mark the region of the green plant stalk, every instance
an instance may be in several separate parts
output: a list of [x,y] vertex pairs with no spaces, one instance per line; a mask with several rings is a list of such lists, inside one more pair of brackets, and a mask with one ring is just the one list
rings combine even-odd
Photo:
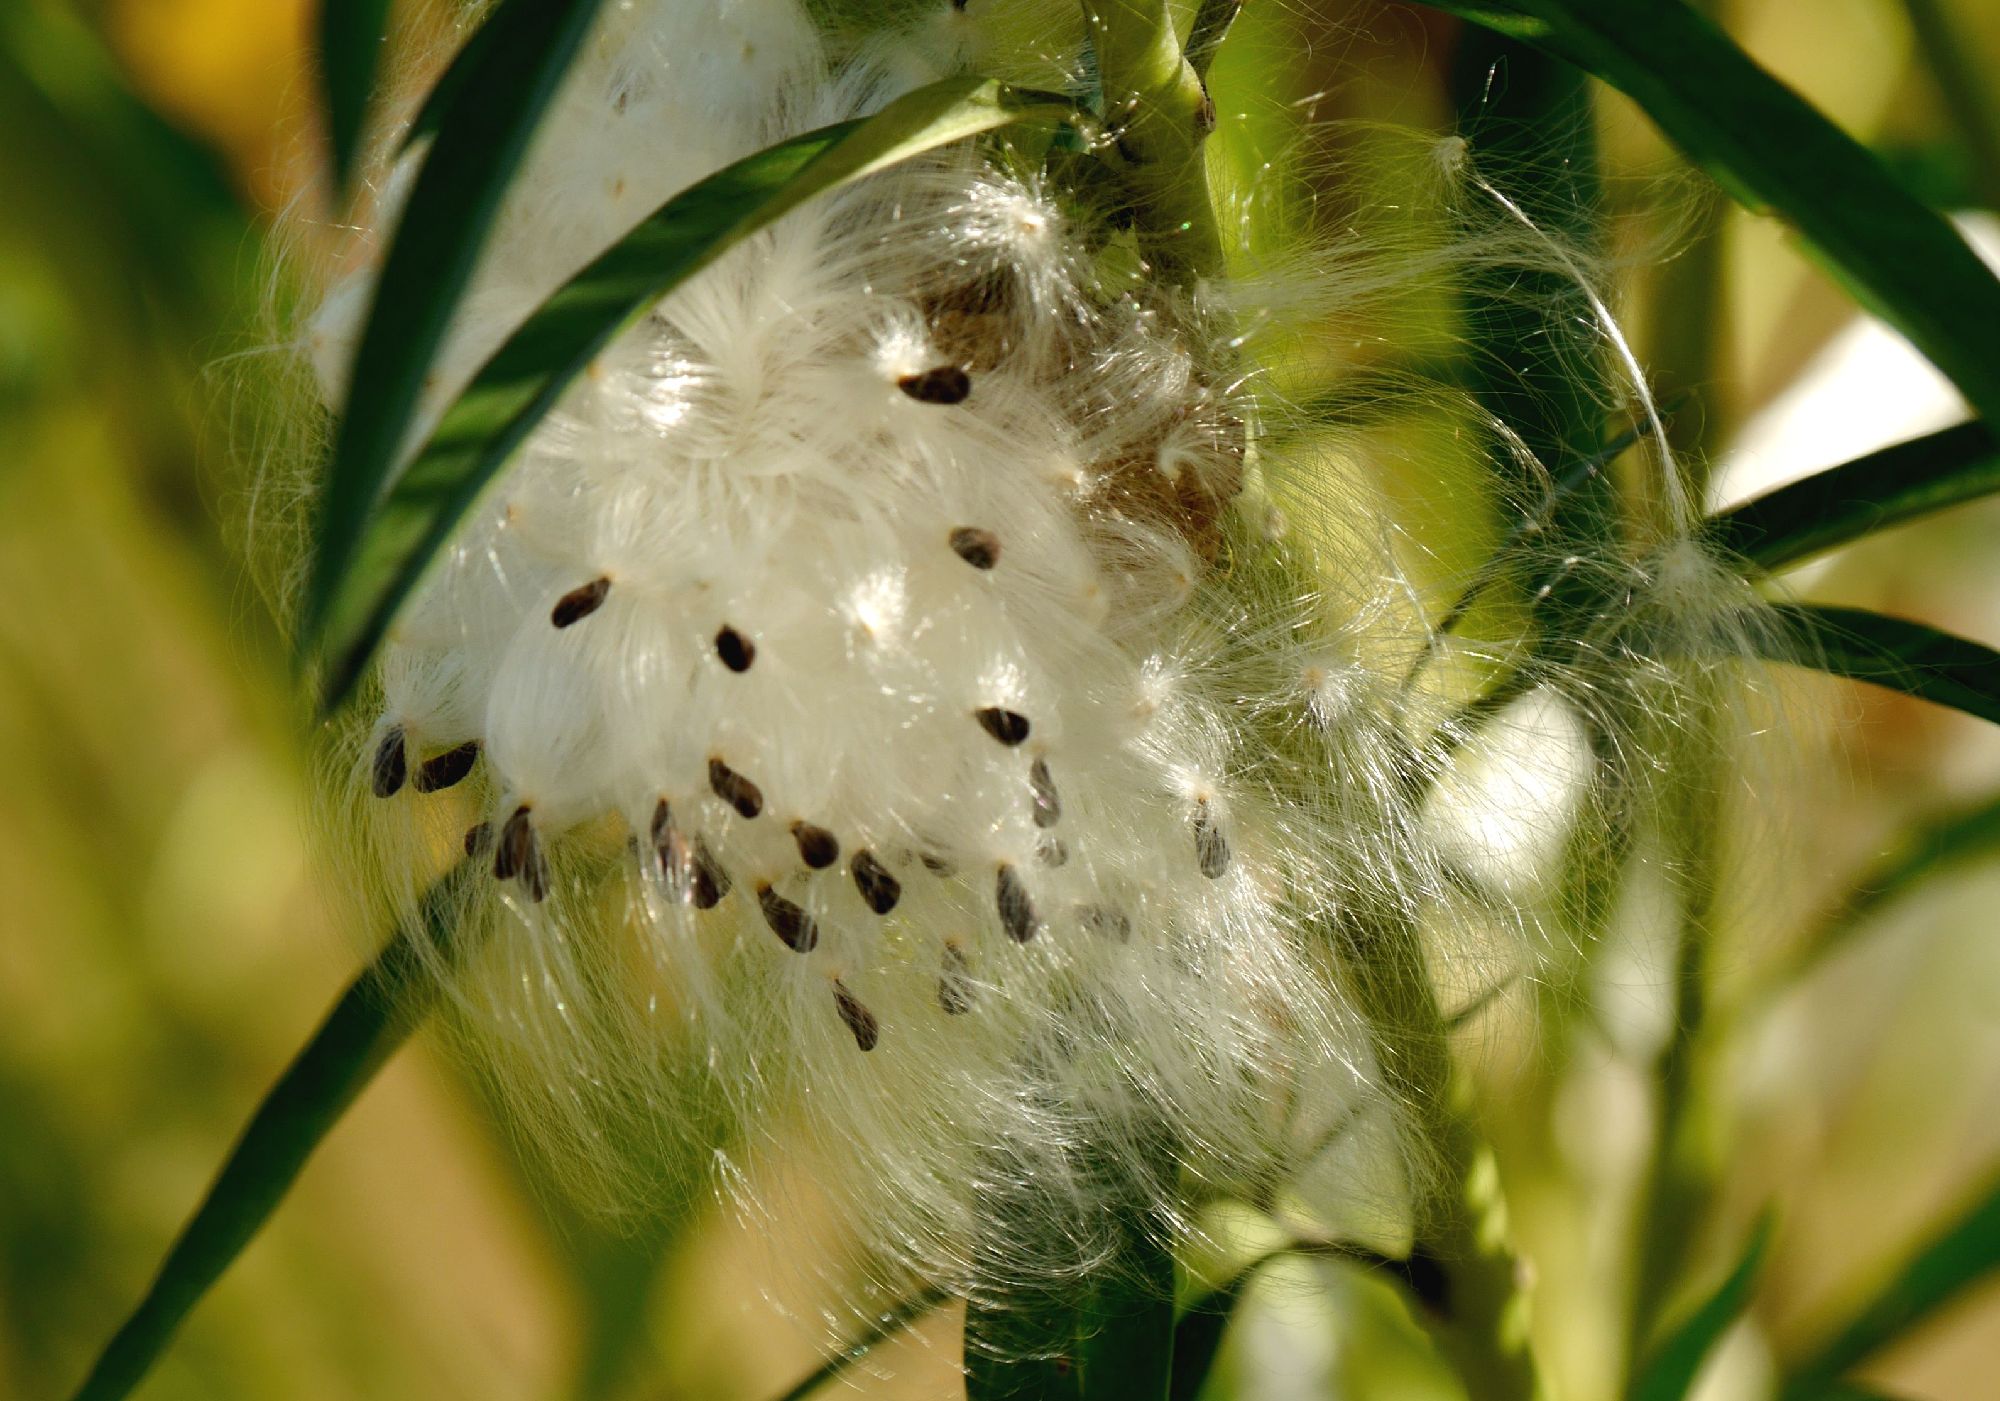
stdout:
[[469,864],[434,885],[423,901],[421,930],[400,929],[338,1000],[316,1032],[269,1091],[246,1126],[209,1191],[172,1246],[146,1294],[104,1348],[72,1401],[120,1401],[146,1376],[188,1314],[267,1221],[319,1143],[434,1005],[439,991],[421,937],[451,956],[452,940],[443,920],[457,905],[456,892]]
[[2000,209],[2000,114],[1988,97],[1988,76],[1978,72],[1966,61],[1975,52],[1964,45],[1941,0],[1902,0],[1914,38],[1948,116],[1967,149],[1973,168],[1973,193],[1987,209]]
[[1127,167],[1125,174],[1135,199],[1141,249],[1162,272],[1179,281],[1196,281],[1222,272],[1222,247],[1206,169],[1205,146],[1216,116],[1201,76],[1186,56],[1175,30],[1168,0],[1082,0],[1083,13],[1099,66],[1105,118]]

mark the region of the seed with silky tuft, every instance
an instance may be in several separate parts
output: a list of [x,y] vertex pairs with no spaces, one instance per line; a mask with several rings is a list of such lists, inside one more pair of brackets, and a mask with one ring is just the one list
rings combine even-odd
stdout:
[[885,915],[892,911],[900,899],[902,889],[899,880],[869,851],[864,849],[856,853],[850,864],[850,870],[855,884],[864,901],[875,914]]
[[478,740],[470,740],[432,757],[421,764],[416,775],[413,786],[418,793],[431,793],[451,788],[469,775],[478,757],[480,746]]
[[836,978],[832,986],[840,1016],[853,1035],[859,1049],[865,1053],[874,1049],[879,1039],[879,1025],[875,1016]]
[[1030,896],[1016,868],[1011,864],[1003,864],[998,868],[995,886],[996,904],[1002,925],[1008,935],[1017,942],[1025,943],[1034,938],[1039,929],[1039,921]]
[[986,707],[976,711],[975,716],[988,734],[1004,745],[1015,746],[1025,741],[1030,733],[1030,721],[1017,712],[999,707]]
[[373,793],[380,798],[390,797],[401,789],[405,781],[407,770],[405,735],[403,728],[398,724],[385,732],[378,744],[372,763],[371,780]]
[[1224,874],[1231,862],[1231,848],[1226,836],[1215,822],[1207,800],[1198,802],[1194,828],[1196,851],[1199,869],[1206,878],[1215,879]]
[[896,384],[904,393],[922,403],[947,406],[962,403],[969,395],[971,387],[970,376],[963,368],[955,365],[942,365],[899,378]]
[[747,819],[757,817],[762,810],[764,799],[760,788],[749,779],[731,768],[719,758],[710,758],[708,768],[710,785],[715,794]]
[[551,622],[558,629],[567,628],[596,612],[607,596],[612,581],[607,577],[602,576],[568,592],[559,599],[551,611]]
[[1001,542],[993,532],[979,527],[962,526],[950,531],[949,542],[954,552],[969,565],[981,570],[991,570],[997,565],[1001,552]]
[[768,883],[758,883],[757,893],[760,910],[768,926],[790,949],[802,953],[809,952],[818,943],[818,930],[815,922],[803,908],[775,892]]
[[793,822],[791,829],[802,860],[809,868],[822,869],[831,865],[838,859],[840,848],[837,837],[825,828],[803,821]]
[[1076,913],[1080,924],[1090,932],[1114,939],[1121,943],[1128,942],[1131,936],[1131,922],[1129,916],[1115,907],[1101,904],[1078,906]]
[[974,995],[969,964],[962,949],[955,942],[947,942],[944,947],[942,966],[938,981],[937,994],[940,1007],[946,1014],[956,1016],[972,1010]]
[[1047,829],[1056,825],[1062,814],[1061,799],[1045,759],[1037,758],[1031,766],[1029,778],[1033,801],[1033,819],[1036,826]]
[[537,903],[546,898],[549,882],[548,866],[533,825],[530,806],[523,804],[517,808],[504,825],[495,846],[493,873],[496,878],[504,880],[518,877],[526,893]]
[[755,660],[756,648],[752,641],[732,627],[724,626],[715,636],[715,647],[719,658],[728,669],[739,674],[748,671]]
[[488,850],[492,841],[492,831],[491,824],[487,822],[479,822],[469,827],[464,836],[463,843],[465,854],[468,858],[477,858]]

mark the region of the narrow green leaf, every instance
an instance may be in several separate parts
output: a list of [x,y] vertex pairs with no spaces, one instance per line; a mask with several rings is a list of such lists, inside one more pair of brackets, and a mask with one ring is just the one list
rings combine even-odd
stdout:
[[1776,610],[1786,634],[1763,639],[1767,657],[1878,685],[2000,723],[2000,653],[1982,644],[1912,621],[1863,610],[1817,605],[1780,605]]
[[357,158],[370,100],[374,92],[381,50],[386,37],[391,0],[320,0],[319,27],[320,74],[331,149],[335,196],[345,196]]
[[1241,11],[1246,0],[1201,0],[1187,31],[1187,37],[1183,50],[1187,62],[1204,81],[1217,53]]
[[1723,1335],[1741,1316],[1748,1305],[1767,1254],[1772,1232],[1772,1219],[1768,1214],[1758,1222],[1741,1257],[1715,1290],[1658,1344],[1636,1376],[1628,1393],[1629,1401],[1681,1401],[1690,1395],[1701,1367]]
[[1914,1255],[1886,1288],[1853,1319],[1833,1333],[1819,1349],[1790,1368],[1780,1401],[1819,1401],[1839,1391],[1835,1384],[1843,1374],[1883,1348],[1913,1332],[1982,1281],[2000,1270],[2000,1179],[1990,1183],[1964,1213],[1941,1228]]
[[386,256],[353,367],[317,523],[316,555],[307,593],[301,638],[308,647],[315,638],[360,546],[364,525],[391,477],[426,374],[479,258],[508,185],[602,1],[598,0],[504,0],[485,24],[491,35],[465,85],[483,100],[454,104],[419,172]]
[[777,1401],[806,1401],[823,1386],[844,1374],[849,1367],[882,1342],[900,1332],[950,1300],[952,1295],[942,1290],[928,1290],[900,1303],[880,1316],[872,1326],[777,1399]]
[[1213,1369],[1227,1328],[1248,1289],[1263,1266],[1287,1252],[1281,1249],[1264,1254],[1248,1262],[1227,1282],[1197,1302],[1180,1316],[1174,1327],[1171,1372],[1168,1393],[1169,1401],[1196,1401]]
[[493,27],[482,22],[463,41],[444,70],[425,96],[402,140],[403,149],[436,135],[458,95],[467,88],[471,77],[485,64],[484,51],[492,43]]
[[1899,330],[1957,384],[1981,415],[2000,420],[2000,354],[1995,354],[1994,327],[2000,325],[2000,282],[1944,218],[1909,195],[1879,160],[1761,67],[1706,18],[1678,0],[1425,0],[1435,7],[1539,45],[1584,67],[1631,97],[1682,150],[1748,208],[1773,211],[1791,223],[1817,257],[1870,309]]
[[1985,422],[1974,420],[1879,450],[1784,486],[1710,518],[1707,528],[1715,543],[1768,571],[1776,571],[1885,528],[2000,490],[2000,439]]
[[[1076,110],[1059,96],[1018,91],[994,80],[955,77],[903,96],[872,117],[810,131],[734,163],[674,197],[559,289],[484,365],[376,511],[353,551],[323,559],[330,602],[321,619],[321,638],[330,664],[322,704],[332,708],[350,691],[398,608],[456,525],[515,450],[601,350],[669,292],[739,242],[808,199],[936,147],[1018,122],[1070,118]],[[438,153],[453,130],[449,124],[439,136]]]
[[[370,965],[356,978],[258,1106],[200,1205],[177,1238],[143,1298],[106,1345],[73,1401],[117,1401],[131,1392],[163,1352],[180,1324],[272,1214],[311,1154],[376,1073],[431,1008],[439,989],[426,971],[437,956],[453,956],[453,930],[445,926],[470,867],[465,865],[436,884],[423,902],[420,927],[399,930]],[[427,940],[437,952],[427,952],[418,941]]]

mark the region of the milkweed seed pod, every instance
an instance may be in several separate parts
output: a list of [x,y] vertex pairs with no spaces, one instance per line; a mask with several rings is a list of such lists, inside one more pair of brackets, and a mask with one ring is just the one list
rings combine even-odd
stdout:
[[[1602,675],[1533,692],[1527,782],[1461,777],[1426,797],[1425,739],[1446,711],[1423,671],[1439,606],[1400,564],[1378,498],[1263,378],[1268,328],[1368,296],[1381,267],[1299,265],[1174,287],[1135,256],[1111,186],[1060,177],[1032,142],[959,144],[814,201],[725,254],[601,354],[472,512],[390,631],[366,710],[333,766],[363,882],[405,911],[450,851],[479,869],[455,923],[467,957],[439,968],[514,1107],[562,1167],[626,1194],[688,1189],[617,1167],[664,1140],[729,1185],[780,1142],[813,1154],[819,1191],[872,1265],[966,1287],[1088,1268],[1107,1247],[1106,1204],[1136,1200],[1168,1231],[1210,1195],[1270,1200],[1287,1183],[1321,1219],[1398,1200],[1422,1159],[1395,1132],[1404,1111],[1350,993],[1374,924],[1435,925],[1522,823],[1559,845],[1583,802]],[[610,6],[517,178],[423,402],[422,434],[482,360],[566,276],[676,190],[777,138],[866,111],[979,50],[957,6],[830,61],[808,17],[785,2]],[[380,177],[377,211],[304,335],[328,404],[337,407],[379,254],[417,153]],[[1058,43],[1033,55],[1042,85],[1084,84],[1082,59]],[[1479,901],[1517,933],[1530,918],[1496,878]],[[1578,654],[1607,657],[1644,607],[1608,621]],[[1040,1230],[1010,1230],[993,1206],[1028,1194]],[[1493,239],[1545,259],[1497,213]]]

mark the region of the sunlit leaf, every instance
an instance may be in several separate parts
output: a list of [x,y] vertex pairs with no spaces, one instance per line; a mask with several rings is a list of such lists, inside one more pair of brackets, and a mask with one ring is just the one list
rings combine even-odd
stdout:
[[1814,255],[1865,305],[1904,334],[1956,383],[1982,416],[2000,419],[2000,355],[1994,354],[1993,327],[2000,324],[2000,282],[1945,219],[1907,193],[1880,161],[1755,62],[1709,20],[1678,0],[1429,0],[1432,6],[1536,44],[1576,63],[1630,96],[1683,151],[1748,208],[1773,211],[1794,226]]
[[388,23],[390,0],[321,0],[319,20],[319,54],[325,110],[332,156],[334,189],[344,194],[349,185],[375,84]]
[[1843,1394],[1836,1384],[1843,1374],[1885,1347],[1907,1337],[2000,1268],[2000,1182],[1991,1182],[1964,1213],[1947,1223],[1918,1250],[1892,1281],[1848,1323],[1834,1331],[1818,1349],[1788,1369],[1781,1401],[1824,1401],[1827,1396]]
[[1742,1315],[1748,1304],[1767,1255],[1772,1231],[1772,1220],[1768,1216],[1758,1223],[1741,1257],[1715,1290],[1658,1344],[1636,1374],[1628,1393],[1629,1401],[1681,1401],[1690,1395],[1702,1365],[1724,1334]]
[[1865,610],[1815,605],[1780,605],[1776,611],[1788,636],[1764,639],[1768,657],[1884,687],[2000,723],[2000,654],[1987,646],[1916,622]]
[[1922,515],[2000,491],[2000,438],[1983,422],[1975,420],[1881,449],[1776,489],[1713,517],[1707,527],[1716,544],[1772,572]]
[[491,35],[466,86],[483,100],[454,104],[417,176],[384,262],[353,366],[317,523],[314,565],[305,601],[302,638],[310,643],[322,626],[360,546],[365,524],[391,478],[424,381],[489,235],[504,194],[602,0],[504,0],[486,23]]
[[[1065,100],[975,78],[954,78],[906,94],[872,117],[808,132],[729,165],[674,197],[565,284],[486,362],[369,520],[353,551],[321,560],[329,604],[321,616],[322,640],[330,664],[322,703],[337,706],[361,673],[393,615],[455,526],[525,438],[603,348],[668,293],[731,247],[812,197],[936,147],[1015,123],[1071,117],[1075,109]],[[447,124],[431,159],[437,160],[454,127]]]
[[419,926],[399,931],[347,990],[261,1102],[232,1149],[214,1183],[174,1243],[139,1305],[112,1336],[73,1401],[117,1401],[131,1392],[161,1355],[181,1323],[269,1218],[313,1152],[377,1072],[432,1007],[439,989],[428,972],[437,958],[452,956],[454,931],[446,924],[470,867],[462,867],[435,886],[424,901]]

